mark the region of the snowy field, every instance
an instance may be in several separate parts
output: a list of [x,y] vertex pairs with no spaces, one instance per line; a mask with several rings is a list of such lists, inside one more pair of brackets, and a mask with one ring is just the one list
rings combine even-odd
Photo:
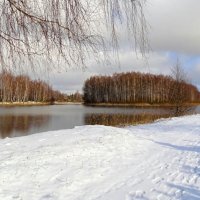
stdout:
[[79,127],[69,130],[64,130],[44,133],[23,137],[0,140],[0,200],[171,200],[175,199],[188,200],[195,200],[200,199],[200,115],[189,116],[164,120],[152,124],[123,128],[119,128],[100,126],[85,126]]

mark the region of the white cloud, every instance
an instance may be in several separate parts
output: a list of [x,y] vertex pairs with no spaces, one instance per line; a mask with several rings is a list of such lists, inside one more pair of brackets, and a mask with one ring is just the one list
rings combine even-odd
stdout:
[[[200,0],[175,0],[171,1],[167,0],[149,0],[147,4],[146,14],[149,25],[150,24],[151,28],[149,33],[150,43],[152,51],[148,56],[148,63],[144,60],[138,59],[132,48],[129,46],[130,42],[127,38],[127,34],[124,29],[120,33],[120,39],[121,37],[119,54],[120,64],[120,68],[117,63],[113,61],[105,63],[97,63],[92,56],[88,62],[88,67],[84,72],[80,70],[70,70],[67,72],[56,73],[56,72],[50,74],[50,81],[55,88],[70,93],[77,90],[81,91],[85,80],[92,75],[100,74],[107,75],[119,72],[135,71],[146,72],[157,74],[169,74],[171,66],[174,64],[176,55],[182,59],[182,63],[188,73],[190,78],[195,85],[200,85],[200,59],[195,62],[194,65],[188,64],[187,60],[193,60],[194,56],[198,57],[200,54],[200,11],[199,13],[200,4]],[[111,54],[109,58],[114,58]]]
[[148,13],[147,15],[149,24],[151,25],[150,36],[152,49],[158,51],[160,50],[165,51],[174,51],[179,53],[195,55],[200,55],[200,49],[199,47],[200,43],[200,22],[199,24],[200,14],[199,10],[200,6],[200,0],[175,0],[171,1],[167,0],[151,0],[148,7]]
[[94,75],[110,75],[114,73],[127,72],[134,71],[151,73],[158,74],[162,73],[163,74],[169,74],[170,72],[170,67],[173,63],[170,63],[169,57],[167,53],[163,54],[156,53],[152,53],[149,55],[148,64],[146,60],[139,58],[136,56],[135,52],[131,51],[127,52],[128,51],[121,51],[119,52],[120,62],[120,66],[114,64],[114,62],[111,63],[107,65],[102,63],[102,64],[97,63],[95,62],[91,62],[87,70],[83,71],[79,70],[71,70],[67,72],[59,73],[55,73],[50,74],[50,78],[51,82],[54,87],[55,88],[60,90],[64,92],[71,93],[77,91],[81,91],[85,80],[91,76]]

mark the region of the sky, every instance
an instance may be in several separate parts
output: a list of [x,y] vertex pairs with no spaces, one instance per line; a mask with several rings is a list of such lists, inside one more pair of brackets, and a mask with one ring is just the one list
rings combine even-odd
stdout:
[[87,64],[87,68],[83,70],[75,66],[74,69],[49,72],[49,82],[53,87],[53,88],[69,94],[77,91],[82,92],[84,81],[92,75],[110,75],[115,73],[135,71],[169,75],[171,72],[171,68],[175,65],[178,58],[187,75],[187,79],[193,84],[197,86],[200,90],[200,14],[199,10],[200,6],[200,0],[147,0],[145,11],[146,18],[150,28],[148,35],[151,49],[146,59],[135,53],[134,49],[128,45],[128,39],[123,32],[120,33],[122,40],[120,41],[119,56],[119,62],[113,62],[115,61],[101,63],[95,61],[94,57],[91,57]]

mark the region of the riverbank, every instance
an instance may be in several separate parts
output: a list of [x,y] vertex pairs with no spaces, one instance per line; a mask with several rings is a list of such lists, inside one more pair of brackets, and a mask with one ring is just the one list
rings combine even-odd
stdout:
[[83,105],[83,102],[54,102],[53,105]]
[[0,106],[39,106],[46,105],[50,105],[50,103],[48,102],[36,102],[30,101],[28,102],[0,102]]
[[119,128],[100,126],[82,126],[67,130],[54,131],[15,138],[7,138],[0,141],[0,150],[1,154],[0,161],[0,199],[7,200],[15,199],[32,200],[46,199],[73,200],[86,200],[90,199],[107,200],[147,200],[161,200],[200,199],[200,179],[199,175],[200,151],[200,115],[194,115],[162,120],[155,123],[133,127]]
[[[158,104],[140,103],[126,104],[125,102],[124,104],[120,103],[84,103],[86,104],[82,104],[86,106],[101,107],[177,107],[177,105],[173,104],[166,103],[164,104]],[[184,107],[191,106],[199,106],[200,104],[200,103],[187,103],[183,105],[180,106],[186,106]]]
[[[30,101],[28,102],[0,102],[0,106],[34,106],[51,105],[81,105],[95,107],[144,107],[148,108],[157,107],[176,107],[177,105],[171,104],[165,103],[167,104],[155,104],[143,103],[127,104],[123,104],[103,103],[99,103],[91,104],[93,103],[87,104],[83,102],[47,102],[36,102]],[[199,106],[200,104],[200,103],[188,103],[180,106],[184,106],[189,107],[195,106]]]
[[54,105],[82,105],[82,103],[80,102],[52,102],[54,103],[48,102],[36,102],[31,101],[27,102],[0,102],[0,106],[39,106]]

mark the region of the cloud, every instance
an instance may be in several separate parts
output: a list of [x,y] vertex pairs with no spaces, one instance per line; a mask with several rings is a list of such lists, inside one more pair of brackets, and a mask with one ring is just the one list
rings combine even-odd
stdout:
[[163,54],[159,53],[150,53],[148,61],[144,59],[138,58],[134,51],[120,51],[119,53],[120,65],[113,62],[107,64],[103,63],[100,64],[96,62],[91,62],[87,69],[84,71],[78,70],[71,70],[67,72],[59,73],[55,73],[50,74],[50,83],[57,89],[67,93],[71,93],[77,91],[77,90],[81,92],[85,80],[93,75],[111,75],[115,73],[127,72],[134,71],[150,73],[159,74],[170,74],[170,67],[172,64],[169,59],[169,54],[167,53]]
[[123,29],[119,32],[120,38],[120,48],[118,54],[120,62],[120,67],[118,62],[116,62],[116,57],[113,57],[112,53],[109,53],[109,57],[108,62],[97,63],[92,56],[88,61],[88,67],[85,71],[77,70],[70,70],[67,72],[63,72],[59,73],[55,72],[50,73],[50,83],[57,89],[69,93],[74,92],[78,90],[81,91],[83,86],[84,81],[92,75],[109,75],[120,72],[137,71],[158,74],[170,74],[171,68],[175,63],[178,56],[192,83],[200,86],[200,57],[199,59],[200,51],[200,25],[199,21],[200,17],[200,11],[199,13],[200,4],[200,0],[175,0],[171,1],[167,0],[149,0],[147,3],[146,14],[148,23],[151,27],[149,31],[149,37],[152,50],[148,56],[147,60],[141,58],[141,54],[136,55],[128,40],[126,31]]
[[150,32],[150,40],[153,50],[158,51],[172,51],[183,54],[194,55],[200,55],[200,50],[199,46],[200,44],[200,26],[199,22],[200,14],[199,10],[200,4],[200,0],[175,0],[171,1],[167,0],[151,0],[148,6],[147,11],[147,20],[151,27]]

